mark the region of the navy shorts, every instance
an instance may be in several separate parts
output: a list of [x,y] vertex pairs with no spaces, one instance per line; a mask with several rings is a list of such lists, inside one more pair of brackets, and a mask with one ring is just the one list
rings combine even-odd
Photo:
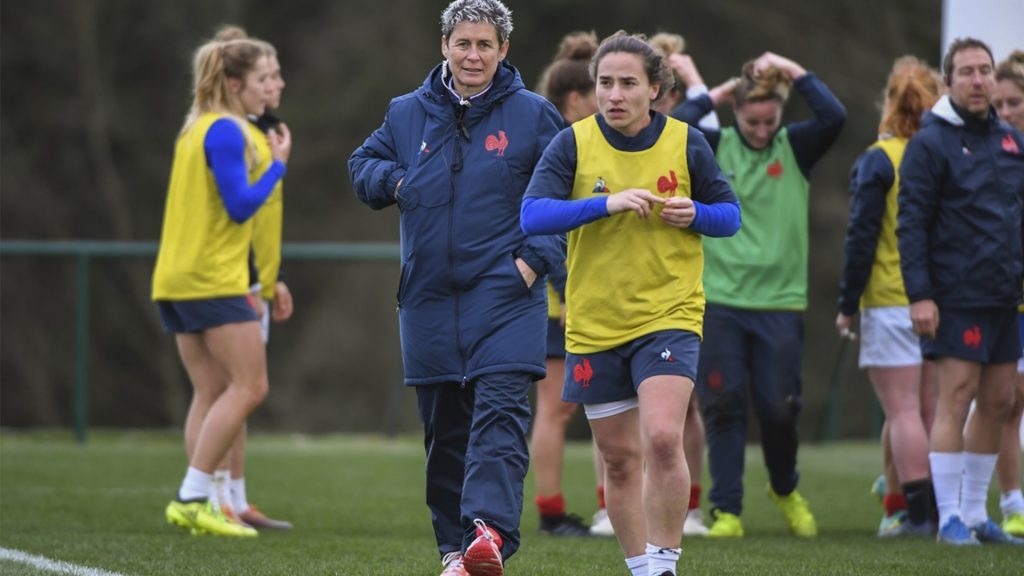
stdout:
[[955,308],[940,308],[939,324],[935,340],[921,338],[922,355],[928,359],[950,357],[987,365],[992,364],[1015,363],[1021,356],[1021,327],[1018,313],[1015,307],[1002,308],[959,309]]
[[165,331],[175,333],[197,333],[208,329],[227,324],[254,321],[259,321],[253,295],[182,301],[156,301]]
[[563,401],[585,404],[595,404],[620,401],[636,397],[639,385],[649,377],[667,375],[685,377],[695,381],[701,340],[695,333],[681,330],[665,330],[646,335],[612,349],[590,354],[566,354],[566,373],[562,397]]
[[565,354],[565,330],[559,318],[549,318],[548,323],[546,358],[564,358]]

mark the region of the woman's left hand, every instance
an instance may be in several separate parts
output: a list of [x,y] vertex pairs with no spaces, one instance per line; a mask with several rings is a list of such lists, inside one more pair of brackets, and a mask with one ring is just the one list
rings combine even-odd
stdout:
[[696,208],[691,198],[687,197],[670,197],[665,200],[665,204],[660,214],[661,219],[668,225],[683,229],[688,228],[692,223],[696,214]]
[[293,299],[289,289],[284,281],[277,281],[275,287],[275,294],[272,303],[272,319],[277,322],[287,321],[292,315],[294,310]]
[[532,287],[537,278],[536,272],[521,258],[516,258],[515,263],[524,281],[528,288]]

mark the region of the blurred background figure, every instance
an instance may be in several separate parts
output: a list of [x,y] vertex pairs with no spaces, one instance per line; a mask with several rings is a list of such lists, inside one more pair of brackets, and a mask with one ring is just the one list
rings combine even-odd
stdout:
[[[288,320],[294,311],[291,293],[284,280],[281,256],[283,221],[283,180],[278,182],[271,194],[253,217],[253,245],[250,257],[250,294],[262,301],[260,321],[263,343],[268,344],[271,318],[279,322]],[[229,518],[258,529],[288,530],[292,528],[291,522],[270,518],[248,502],[245,474],[245,462],[247,425],[242,430],[234,443],[227,459],[215,472],[211,500]],[[282,123],[273,112],[279,108],[285,83],[275,47],[269,43],[256,39],[250,39],[263,45],[268,55],[269,75],[272,88],[263,115],[247,115],[248,121],[265,135]],[[250,38],[241,26],[227,25],[220,28],[215,35],[214,40],[225,41]]]
[[[562,487],[562,476],[566,430],[578,404],[561,401],[561,393],[565,375],[565,266],[563,262],[549,271],[548,296],[547,376],[537,382],[536,403],[530,449],[536,492],[535,502],[540,516],[540,529],[542,533],[559,536],[583,536],[596,535],[611,535],[611,526],[606,514],[595,517],[595,525],[588,527],[577,514],[567,514]],[[556,106],[567,126],[597,112],[594,82],[589,73],[589,63],[597,49],[598,41],[595,32],[573,32],[563,37],[555,58],[542,74],[538,92]],[[595,456],[599,490],[603,490],[603,469]],[[603,498],[599,498],[599,515],[604,510]]]
[[[1022,413],[1024,409],[1024,358],[1018,361],[1013,407],[1004,429],[1001,446],[996,466],[996,474],[1001,491],[1000,508],[1003,516],[1002,527],[1004,531],[1015,536],[1024,537],[1024,501],[1021,490],[1021,435]],[[999,117],[1020,132],[1024,132],[1024,51],[1016,50],[996,68],[996,86],[993,95],[993,105]],[[1024,342],[1024,304],[1018,308],[1021,334]]]
[[[654,106],[655,110],[666,115],[686,100],[707,93],[708,89],[691,56],[683,53],[685,48],[685,40],[681,35],[662,32],[654,35],[648,41],[649,45],[662,54],[672,71],[674,79],[673,85]],[[684,427],[685,454],[690,473],[691,481],[688,509],[684,525],[684,536],[704,536],[707,532],[700,507],[701,483],[705,450],[705,433],[703,421],[701,417],[697,395],[692,393],[686,415]],[[713,110],[700,119],[698,124],[702,129],[715,130],[720,129],[717,113]]]
[[934,367],[931,362],[922,363],[920,348],[910,320],[909,304],[902,281],[895,235],[900,161],[909,138],[919,130],[923,114],[931,108],[942,93],[941,85],[927,65],[910,55],[896,60],[885,87],[878,141],[857,159],[850,177],[851,206],[836,324],[840,337],[850,337],[855,315],[861,310],[860,366],[866,369],[886,416],[885,452],[891,452],[898,480],[886,484],[890,489],[883,499],[887,512],[878,531],[879,537],[932,534],[936,529],[932,514],[934,500],[928,466],[928,433],[934,408],[929,400]]
[[[753,402],[754,411],[760,421],[762,450],[769,475],[768,493],[783,514],[793,534],[810,538],[817,534],[816,520],[797,488],[798,417],[802,407],[803,310],[807,307],[808,213],[809,173],[834,142],[845,120],[845,109],[820,79],[790,59],[768,52],[743,66],[740,82],[729,82],[694,100],[698,110],[680,118],[691,123],[711,110],[715,101],[731,101],[736,125],[719,131],[704,131],[721,168],[743,206],[743,225],[734,239],[707,241],[704,279],[708,302],[697,387],[707,426],[713,522],[708,537],[742,537],[744,533],[741,521],[748,396]],[[795,86],[815,116],[811,119],[783,126],[780,119],[791,86]]]
[[245,117],[262,115],[274,87],[270,76],[269,53],[264,43],[243,39],[207,42],[197,51],[194,64],[193,103],[177,141],[152,292],[166,330],[175,333],[180,356],[195,390],[186,425],[186,448],[190,464],[177,496],[166,508],[167,521],[198,533],[248,537],[257,535],[253,528],[228,519],[209,499],[215,469],[225,458],[244,426],[247,416],[266,398],[268,387],[265,352],[259,328],[260,301],[249,294],[249,256],[253,241],[253,218],[283,176],[292,141],[287,126],[267,137],[251,126]]

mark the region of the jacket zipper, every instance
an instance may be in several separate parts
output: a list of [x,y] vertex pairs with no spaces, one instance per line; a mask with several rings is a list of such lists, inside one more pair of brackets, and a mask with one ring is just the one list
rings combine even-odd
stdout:
[[466,370],[466,359],[461,340],[461,332],[460,293],[455,273],[454,250],[454,212],[456,172],[462,169],[462,160],[460,136],[457,128],[454,137],[456,163],[451,165],[450,176],[449,220],[448,233],[448,260],[454,300],[455,334],[455,342],[459,353],[462,369],[462,378],[460,387],[464,389],[467,383]]

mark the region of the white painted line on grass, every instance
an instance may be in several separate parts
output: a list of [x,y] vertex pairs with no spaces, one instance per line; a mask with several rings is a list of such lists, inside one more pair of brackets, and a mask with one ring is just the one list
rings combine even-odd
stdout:
[[40,570],[75,576],[125,576],[118,573],[73,564],[61,561],[53,560],[12,549],[0,547],[0,561],[12,561],[27,564]]

